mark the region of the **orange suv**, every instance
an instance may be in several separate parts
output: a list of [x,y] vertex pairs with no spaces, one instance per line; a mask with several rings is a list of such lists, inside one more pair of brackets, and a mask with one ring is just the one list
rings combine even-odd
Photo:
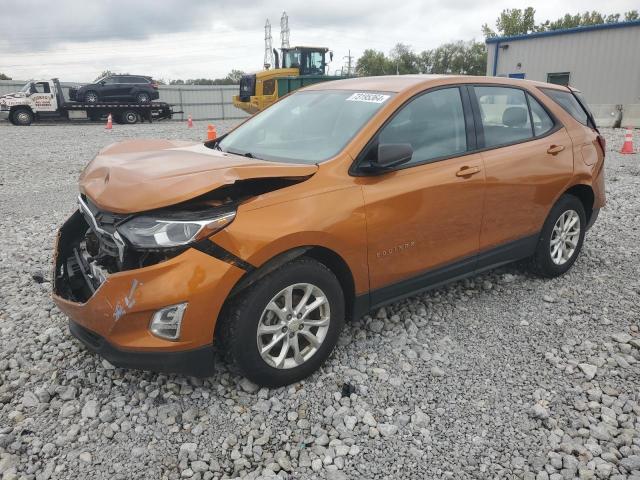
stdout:
[[604,203],[604,142],[583,99],[577,91],[562,86],[511,79],[457,76],[394,76],[343,80],[315,85],[289,95],[220,138],[203,144],[162,140],[130,140],[104,148],[80,176],[79,208],[60,229],[56,248],[54,301],[70,318],[70,331],[85,344],[115,365],[202,376],[213,373],[213,344],[221,346],[238,371],[260,385],[279,386],[300,380],[315,371],[332,352],[345,321],[387,303],[509,262],[529,258],[534,271],[546,277],[560,276],[574,264],[586,234]]

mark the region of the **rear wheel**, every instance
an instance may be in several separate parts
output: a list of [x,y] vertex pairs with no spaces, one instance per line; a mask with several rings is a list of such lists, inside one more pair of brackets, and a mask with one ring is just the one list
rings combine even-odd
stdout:
[[149,103],[150,101],[150,97],[148,93],[144,92],[139,92],[136,96],[136,101],[139,103]]
[[121,123],[126,124],[134,124],[138,122],[139,121],[139,117],[138,113],[132,110],[125,110],[120,116]]
[[563,274],[570,269],[580,253],[584,239],[586,224],[586,216],[583,204],[578,198],[567,193],[559,199],[552,209],[543,227],[534,256],[532,258],[532,270],[537,274],[548,277],[555,277]]
[[84,101],[87,103],[96,103],[99,101],[99,97],[96,91],[89,91],[85,93],[84,97]]
[[312,259],[301,258],[291,262],[262,278],[235,299],[220,319],[221,323],[218,330],[218,338],[230,361],[245,376],[259,385],[273,387],[285,385],[301,380],[317,370],[330,354],[336,343],[344,322],[344,298],[340,284],[334,274],[326,266]]
[[32,112],[26,108],[19,108],[14,110],[11,116],[11,120],[14,125],[23,126],[27,126],[32,124],[34,116]]

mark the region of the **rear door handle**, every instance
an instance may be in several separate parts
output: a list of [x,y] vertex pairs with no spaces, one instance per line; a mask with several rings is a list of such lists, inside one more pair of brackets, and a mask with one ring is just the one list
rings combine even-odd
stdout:
[[564,146],[560,145],[552,145],[547,149],[547,153],[552,155],[556,155],[558,153],[562,152],[565,148]]
[[456,172],[456,176],[460,177],[464,177],[473,175],[480,172],[480,167],[474,166],[473,167],[463,166]]

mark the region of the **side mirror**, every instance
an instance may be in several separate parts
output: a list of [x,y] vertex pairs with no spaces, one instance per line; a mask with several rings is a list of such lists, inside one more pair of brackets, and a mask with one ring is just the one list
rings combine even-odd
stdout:
[[103,85],[103,86],[107,83],[105,82],[107,81],[103,80],[99,82],[101,84],[99,85]]
[[377,158],[372,162],[373,166],[381,169],[385,169],[394,167],[408,162],[412,159],[413,151],[411,144],[407,143],[391,143],[387,144],[378,144]]

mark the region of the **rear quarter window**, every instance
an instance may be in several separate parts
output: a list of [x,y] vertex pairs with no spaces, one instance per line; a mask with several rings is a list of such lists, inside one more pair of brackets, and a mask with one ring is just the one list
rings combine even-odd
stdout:
[[589,116],[587,112],[578,101],[571,92],[545,88],[540,89],[550,97],[577,121],[586,126],[589,126]]

